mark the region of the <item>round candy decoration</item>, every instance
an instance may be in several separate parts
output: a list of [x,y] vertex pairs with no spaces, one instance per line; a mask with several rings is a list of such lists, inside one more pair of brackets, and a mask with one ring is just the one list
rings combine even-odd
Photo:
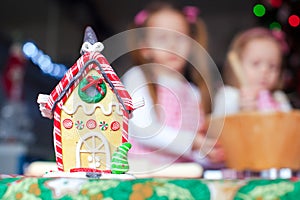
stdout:
[[84,124],[83,121],[77,121],[76,120],[75,125],[78,130],[82,130],[84,128]]
[[114,121],[110,124],[112,125],[110,126],[113,131],[116,131],[120,129],[120,123],[118,121]]
[[105,96],[107,91],[107,88],[105,83],[102,77],[91,75],[90,75],[85,78],[82,79],[79,84],[78,90],[78,94],[82,101],[83,101],[87,103],[97,103],[101,101]]
[[65,119],[64,118],[63,123],[64,128],[69,129],[71,129],[73,127],[73,123],[71,119]]
[[86,123],[86,125],[88,129],[92,129],[96,128],[97,124],[95,120],[91,119],[89,119]]
[[108,126],[108,125],[105,121],[101,121],[99,126],[102,131],[103,131],[107,130]]

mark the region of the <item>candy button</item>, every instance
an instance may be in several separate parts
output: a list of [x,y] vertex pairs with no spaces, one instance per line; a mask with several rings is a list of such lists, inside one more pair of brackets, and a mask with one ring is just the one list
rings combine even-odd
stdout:
[[111,124],[111,129],[114,131],[116,131],[120,129],[120,123],[117,121],[113,121]]
[[95,120],[91,119],[87,121],[86,124],[86,125],[88,129],[92,129],[96,128],[97,124]]
[[63,126],[67,129],[71,129],[73,127],[73,123],[71,119],[64,119],[63,122]]

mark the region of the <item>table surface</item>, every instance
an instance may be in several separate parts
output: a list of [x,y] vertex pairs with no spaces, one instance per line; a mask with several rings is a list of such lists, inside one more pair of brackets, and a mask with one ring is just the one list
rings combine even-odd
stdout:
[[268,200],[272,199],[300,199],[300,179],[276,179],[272,180],[262,179],[232,180],[217,180],[195,179],[181,179],[159,178],[141,178],[129,180],[107,179],[68,178],[56,178],[34,177],[16,176],[0,175],[0,199],[65,199],[116,199],[120,200],[124,199],[179,199],[228,200],[232,199],[237,200],[259,199],[260,200],[264,199]]

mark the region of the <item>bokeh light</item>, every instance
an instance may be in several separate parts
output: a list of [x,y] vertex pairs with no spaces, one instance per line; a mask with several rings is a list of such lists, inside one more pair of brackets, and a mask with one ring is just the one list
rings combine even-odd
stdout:
[[278,8],[282,5],[282,0],[270,0],[270,3],[273,7]]
[[24,44],[22,49],[23,49],[24,54],[28,57],[33,57],[37,55],[38,51],[37,47],[31,42],[28,42]]
[[277,29],[281,30],[282,27],[280,23],[276,21],[272,22],[269,26],[269,28],[273,30],[273,29]]
[[253,12],[255,16],[260,17],[264,16],[266,12],[266,7],[265,9],[264,5],[260,4],[256,4],[253,8]]
[[29,59],[41,69],[43,73],[47,74],[54,77],[58,79],[60,79],[63,77],[67,70],[66,66],[65,66],[62,64],[57,64],[52,62],[50,56],[47,55],[42,52],[34,43],[30,42],[26,42],[23,46],[22,48],[23,52],[28,59]]
[[290,25],[290,26],[295,27],[299,26],[300,22],[299,16],[295,15],[291,15],[290,17],[289,15],[288,21]]

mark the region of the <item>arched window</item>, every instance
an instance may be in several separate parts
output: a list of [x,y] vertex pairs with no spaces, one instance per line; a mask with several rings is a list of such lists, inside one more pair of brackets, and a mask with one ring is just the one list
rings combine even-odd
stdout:
[[99,168],[104,164],[103,159],[106,159],[105,166],[106,164],[105,169],[110,169],[110,158],[111,156],[109,144],[106,138],[101,133],[97,132],[90,132],[81,137],[76,147],[76,168],[81,168],[81,159],[87,159],[89,164],[88,168]]

